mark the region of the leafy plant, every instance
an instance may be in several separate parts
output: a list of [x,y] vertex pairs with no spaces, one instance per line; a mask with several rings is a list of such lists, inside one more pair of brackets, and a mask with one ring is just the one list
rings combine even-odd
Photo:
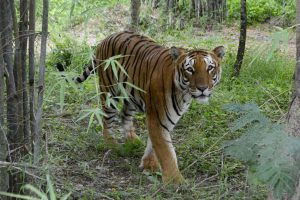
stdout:
[[32,200],[54,200],[58,199],[62,200],[66,200],[70,197],[71,193],[71,192],[62,196],[61,198],[58,198],[57,193],[56,195],[55,189],[49,175],[46,176],[47,182],[47,187],[46,191],[41,191],[37,188],[29,184],[24,185],[23,188],[24,189],[28,190],[32,193],[36,195],[35,196],[31,196],[16,194],[11,193],[3,192],[0,191],[0,195],[11,197],[19,199]]
[[[273,0],[251,0],[247,1],[247,14],[248,22],[249,24],[253,24],[259,22],[264,22],[272,17],[278,17],[283,18],[284,21],[287,22],[287,25],[290,25],[291,21],[295,18],[295,1],[290,1],[292,0],[287,1]],[[228,12],[229,18],[238,19],[239,19],[240,1],[238,0],[229,0],[227,4],[228,6]]]
[[262,114],[257,106],[253,103],[248,103],[243,105],[239,104],[232,104],[225,106],[225,109],[237,113],[242,114],[242,116],[235,120],[230,126],[231,131],[235,132],[236,131],[241,130],[245,133],[239,138],[235,140],[225,142],[224,147],[226,154],[243,162],[248,166],[248,180],[251,185],[265,184],[272,190],[274,195],[279,199],[285,195],[291,196],[295,191],[299,176],[300,166],[300,139],[289,135],[285,133],[283,125],[275,123],[273,123]]

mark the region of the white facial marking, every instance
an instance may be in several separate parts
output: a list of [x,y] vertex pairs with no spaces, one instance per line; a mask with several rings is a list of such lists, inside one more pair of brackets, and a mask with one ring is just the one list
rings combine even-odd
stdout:
[[192,74],[195,70],[193,66],[194,66],[195,60],[192,58],[191,57],[187,57],[184,63],[184,69],[185,69],[187,73]]
[[215,67],[215,65],[211,56],[209,55],[208,55],[204,57],[204,59],[206,63],[207,64],[206,69],[209,73],[211,73]]
[[209,101],[209,97],[204,97],[202,98],[196,98],[196,101],[199,103],[207,104]]

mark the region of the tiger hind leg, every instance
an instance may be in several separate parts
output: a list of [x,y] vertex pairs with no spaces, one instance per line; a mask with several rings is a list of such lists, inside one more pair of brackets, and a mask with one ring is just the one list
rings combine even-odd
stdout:
[[124,101],[124,103],[121,114],[122,127],[122,131],[124,136],[126,140],[135,140],[140,138],[136,135],[135,129],[133,123],[133,117],[134,115],[136,110],[135,110],[134,106],[131,105],[128,101]]
[[141,160],[141,163],[139,167],[142,170],[158,171],[160,167],[160,166],[153,148],[152,145],[152,143],[150,137],[148,137],[146,149],[145,148],[144,154]]
[[112,127],[115,120],[115,118],[117,114],[117,109],[112,106],[111,107],[103,106],[102,107],[104,114],[105,112],[105,117],[104,115],[102,120],[103,124],[103,132],[102,130],[103,137],[106,143],[113,145],[116,145],[117,143],[114,137],[113,136],[113,127]]

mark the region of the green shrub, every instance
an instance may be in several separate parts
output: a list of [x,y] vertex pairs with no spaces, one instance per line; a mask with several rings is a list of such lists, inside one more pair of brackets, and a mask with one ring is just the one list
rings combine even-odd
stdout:
[[292,196],[295,191],[299,176],[300,163],[299,161],[300,139],[293,136],[289,136],[284,130],[284,126],[277,123],[273,123],[261,113],[260,109],[254,103],[242,104],[231,104],[226,106],[226,109],[232,112],[239,113],[242,115],[232,123],[230,127],[231,131],[243,130],[244,134],[237,139],[226,142],[224,144],[226,154],[231,156],[245,163],[248,167],[247,179],[250,184],[253,185],[265,184],[272,190],[275,197],[281,199],[284,195]]
[[[264,22],[268,20],[273,17],[279,17],[283,20],[287,22],[291,23],[295,16],[296,11],[295,10],[295,2],[290,0],[286,1],[280,0],[250,0],[248,1],[247,2],[247,8],[248,22],[249,24],[253,24],[259,22]],[[240,13],[240,0],[229,0],[228,3],[228,17],[232,19],[239,19]],[[291,24],[287,24],[285,25],[289,25]]]

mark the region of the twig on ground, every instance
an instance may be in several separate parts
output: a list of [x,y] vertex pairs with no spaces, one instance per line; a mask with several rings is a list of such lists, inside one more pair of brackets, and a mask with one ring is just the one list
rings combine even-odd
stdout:
[[111,149],[106,152],[105,153],[102,160],[101,167],[102,168],[103,168],[105,160],[108,156],[111,151]]
[[42,168],[34,165],[19,163],[14,162],[10,162],[0,161],[0,166],[11,167],[20,167],[31,168],[36,169],[40,169]]

